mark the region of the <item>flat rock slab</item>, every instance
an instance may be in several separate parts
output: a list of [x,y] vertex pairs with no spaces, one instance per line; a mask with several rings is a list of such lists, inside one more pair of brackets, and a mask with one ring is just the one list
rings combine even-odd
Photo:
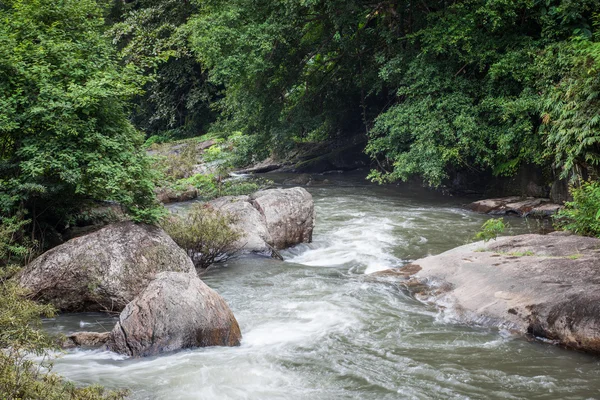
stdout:
[[523,217],[543,218],[548,217],[558,212],[563,207],[558,204],[551,203],[549,199],[537,198],[530,197],[524,198],[514,196],[510,197],[480,200],[466,206],[473,211],[493,215],[513,215]]
[[512,237],[503,237],[487,243],[479,242],[459,247],[444,253],[415,261],[411,267],[415,274],[403,283],[421,299],[451,308],[461,321],[501,327],[524,334],[547,339],[568,347],[600,354],[600,239],[561,234],[523,235]]

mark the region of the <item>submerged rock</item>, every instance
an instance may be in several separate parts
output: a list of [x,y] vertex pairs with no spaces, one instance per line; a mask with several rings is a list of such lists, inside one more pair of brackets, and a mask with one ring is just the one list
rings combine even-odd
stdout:
[[65,341],[61,344],[63,348],[83,347],[100,347],[106,344],[110,336],[110,332],[105,332],[101,333],[95,332],[77,332],[67,336]]
[[473,211],[493,215],[513,215],[523,217],[543,218],[548,217],[558,212],[563,207],[558,204],[551,203],[549,199],[537,198],[530,197],[524,198],[514,196],[508,197],[482,200],[471,203],[466,207]]
[[425,258],[413,262],[415,273],[405,284],[421,298],[450,307],[462,321],[503,327],[520,333],[550,340],[567,347],[600,354],[600,239],[561,234],[546,235],[523,235],[512,237],[503,237],[487,244],[480,242],[462,246],[439,255]]
[[223,298],[207,286],[196,276],[189,274],[166,272],[158,275],[139,296],[132,301],[122,312],[118,321],[111,333],[107,345],[109,350],[135,357],[155,355],[176,350],[195,347],[218,346],[236,346],[240,344],[241,334],[237,321]]
[[174,271],[195,274],[195,268],[188,256],[162,229],[153,226],[128,222],[109,225],[93,233],[73,239],[44,253],[27,266],[20,276],[20,284],[31,292],[36,300],[53,304],[58,309],[66,312],[87,311],[120,311],[143,290],[156,274],[165,271]]
[[309,192],[302,188],[297,187],[288,189],[271,189],[257,192],[249,196],[230,196],[213,200],[209,204],[217,210],[231,214],[236,220],[234,226],[245,234],[238,242],[238,246],[244,251],[279,257],[277,250],[297,244],[311,241],[315,218],[314,202]]

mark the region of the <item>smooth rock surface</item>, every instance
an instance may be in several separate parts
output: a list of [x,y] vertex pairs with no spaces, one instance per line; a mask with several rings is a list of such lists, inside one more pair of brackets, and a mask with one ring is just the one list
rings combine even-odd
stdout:
[[127,305],[110,335],[107,345],[109,350],[135,357],[150,356],[186,348],[213,346],[236,346],[240,344],[241,334],[237,321],[223,298],[201,281],[197,276],[183,273],[167,272],[158,275],[137,298]]
[[297,244],[311,241],[315,218],[314,202],[311,195],[305,189],[297,187],[288,189],[271,189],[257,192],[249,196],[228,196],[213,200],[209,204],[217,210],[231,214],[236,220],[233,226],[245,234],[237,244],[243,251],[263,254],[278,257],[277,250]]
[[31,292],[36,300],[53,304],[59,310],[65,312],[88,311],[120,311],[143,290],[156,274],[166,271],[184,272],[195,275],[195,268],[186,253],[159,227],[129,222],[122,222],[107,226],[93,233],[73,239],[44,253],[25,268],[20,277],[20,284]]
[[421,259],[412,263],[415,274],[404,284],[421,298],[451,308],[461,320],[506,328],[517,332],[547,339],[568,347],[600,354],[600,240],[561,233],[546,235],[523,235],[512,237],[503,237],[487,243],[479,242],[459,247],[439,255]]
[[272,189],[260,191],[255,193],[250,196],[253,204],[265,217],[268,230],[273,240],[272,245],[277,249],[283,249],[299,243],[306,243],[311,242],[315,219],[315,212],[313,200],[311,194],[303,188],[297,187],[288,189]]
[[466,207],[473,211],[493,215],[513,215],[523,217],[544,218],[552,215],[558,212],[562,207],[562,205],[551,203],[549,199],[527,197],[529,198],[523,198],[516,196],[481,200],[471,203]]
[[272,245],[273,240],[267,228],[265,216],[258,211],[253,205],[249,196],[226,196],[213,200],[209,204],[214,208],[221,212],[228,213],[233,216],[235,222],[233,227],[243,233],[243,235],[234,246],[239,248],[244,252],[251,252],[271,256],[277,254]]

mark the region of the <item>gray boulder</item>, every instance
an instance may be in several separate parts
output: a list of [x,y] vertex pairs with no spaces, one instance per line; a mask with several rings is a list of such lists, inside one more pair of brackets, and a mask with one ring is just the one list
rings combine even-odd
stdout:
[[226,196],[214,200],[209,203],[212,207],[222,212],[230,214],[235,220],[233,227],[243,234],[234,247],[242,250],[242,252],[251,252],[261,254],[268,256],[272,256],[277,254],[272,245],[273,241],[266,224],[265,216],[258,211],[253,205],[249,196]]
[[[451,307],[459,318],[466,322],[497,326],[523,334],[547,339],[568,347],[600,354],[600,240],[561,233],[545,235],[523,235],[512,237],[503,237],[488,243],[479,242],[457,248],[441,254],[414,261],[411,265],[411,278],[402,284],[424,300],[437,303],[444,307]],[[385,274],[381,276],[388,279],[392,274]],[[396,274],[398,279],[402,280],[402,274]]]
[[243,236],[239,241],[238,246],[244,251],[278,257],[277,250],[297,244],[311,241],[315,218],[314,202],[309,192],[302,188],[297,187],[288,189],[272,189],[257,192],[249,196],[230,196],[213,200],[209,204],[217,210],[231,214],[235,219],[234,227],[242,232]]
[[250,196],[254,206],[265,218],[268,232],[270,233],[272,240],[272,245],[277,249],[283,249],[299,243],[304,243],[311,242],[315,219],[315,212],[313,199],[311,194],[303,188],[297,187],[288,189],[271,189],[257,192]]
[[165,271],[174,271],[195,274],[195,268],[186,253],[161,229],[150,225],[123,222],[109,225],[93,233],[73,239],[44,253],[25,268],[20,277],[20,284],[31,292],[36,300],[53,304],[58,309],[65,312],[90,311],[120,311],[143,290],[156,274]]
[[166,272],[158,275],[137,298],[127,305],[110,335],[107,345],[109,350],[135,357],[150,356],[186,348],[213,346],[236,346],[240,344],[241,334],[237,321],[223,298],[207,286],[196,276],[180,273]]

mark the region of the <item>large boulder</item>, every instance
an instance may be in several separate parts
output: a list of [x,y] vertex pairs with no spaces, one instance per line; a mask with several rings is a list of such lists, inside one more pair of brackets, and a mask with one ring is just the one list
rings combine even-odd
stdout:
[[258,211],[253,205],[249,196],[227,196],[216,199],[209,203],[213,208],[232,216],[234,220],[233,228],[242,233],[242,237],[233,246],[242,250],[242,252],[250,252],[268,256],[273,256],[277,257],[277,253],[272,245],[273,241],[266,224],[265,216]]
[[297,244],[311,241],[315,218],[314,202],[309,192],[302,188],[297,187],[288,189],[272,189],[257,192],[249,196],[230,196],[217,199],[209,203],[212,207],[222,212],[231,214],[235,220],[234,227],[238,229],[243,233],[243,237],[239,240],[238,246],[244,251],[278,257],[277,250]]
[[288,189],[270,189],[257,192],[250,196],[254,207],[262,213],[265,217],[268,232],[270,233],[272,240],[272,245],[277,249],[283,249],[296,244],[301,243],[311,242],[315,219],[315,214],[314,203],[311,194],[303,188],[296,187]]
[[[431,300],[445,308],[451,308],[457,317],[466,322],[493,325],[531,336],[544,338],[568,347],[600,354],[600,240],[561,233],[546,235],[523,235],[512,237],[503,237],[488,243],[479,242],[457,248],[441,254],[414,261],[411,265],[412,278],[403,283],[424,300]],[[390,279],[391,274],[380,274],[381,279]],[[402,274],[396,274],[397,279],[402,279]]]
[[20,284],[29,290],[37,300],[53,304],[58,309],[66,312],[89,311],[120,311],[143,290],[156,274],[165,271],[174,271],[195,274],[194,265],[184,251],[159,227],[129,222],[123,222],[107,226],[96,232],[73,239],[44,253],[25,268],[20,277]]
[[240,344],[241,334],[237,321],[223,298],[207,286],[196,276],[180,273],[166,272],[158,275],[137,298],[127,305],[110,335],[107,345],[109,350],[134,357],[150,356],[186,348],[213,346],[236,346]]

